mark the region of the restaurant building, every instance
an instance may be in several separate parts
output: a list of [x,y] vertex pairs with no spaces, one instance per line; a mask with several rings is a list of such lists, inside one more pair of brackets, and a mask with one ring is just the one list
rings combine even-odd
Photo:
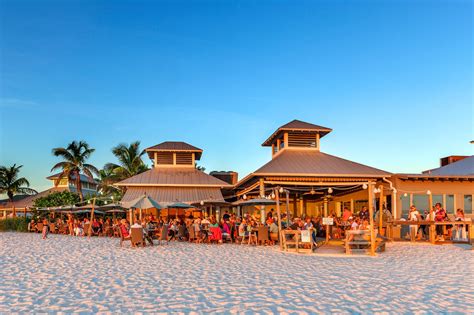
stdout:
[[201,159],[203,150],[184,142],[167,141],[146,149],[147,154],[153,162],[153,166],[150,170],[134,176],[115,184],[120,187],[126,187],[126,191],[121,202],[129,202],[137,198],[146,194],[163,206],[178,202],[192,204],[211,200],[215,202],[225,202],[222,193],[222,189],[231,189],[232,185],[217,178],[207,174],[196,168],[196,161]]

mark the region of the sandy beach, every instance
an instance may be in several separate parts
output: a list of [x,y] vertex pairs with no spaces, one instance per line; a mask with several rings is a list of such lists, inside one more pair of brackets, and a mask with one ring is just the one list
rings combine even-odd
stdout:
[[233,245],[207,245],[173,242],[168,245],[142,248],[119,247],[118,239],[104,238],[78,238],[53,234],[44,242],[38,234],[0,233],[0,313],[21,312],[78,312],[82,313],[103,312],[215,312],[248,313],[255,312],[318,313],[376,313],[380,312],[399,313],[426,313],[455,312],[469,314],[474,312],[473,252],[459,246],[450,245],[438,246],[402,243],[389,243],[386,252],[376,257],[335,258],[279,253],[276,248]]

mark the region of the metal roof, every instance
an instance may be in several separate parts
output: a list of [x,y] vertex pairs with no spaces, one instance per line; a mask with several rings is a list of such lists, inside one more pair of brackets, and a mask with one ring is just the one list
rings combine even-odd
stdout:
[[302,176],[300,177],[308,176],[319,177],[317,176],[342,177],[383,177],[390,176],[391,173],[375,168],[351,161],[315,150],[295,149],[285,149],[266,164],[237,183],[237,187],[251,178],[255,176]]
[[185,187],[231,187],[233,186],[221,180],[196,169],[187,167],[182,168],[176,167],[170,167],[166,168],[154,168],[134,176],[115,184],[118,186],[162,186]]
[[34,203],[34,200],[41,197],[44,197],[54,192],[60,192],[66,190],[70,190],[66,187],[54,187],[47,190],[40,192],[39,193],[35,195],[31,195],[14,202],[12,204],[7,200],[4,202],[0,203],[0,209],[11,208],[15,205],[15,208],[19,208],[32,207]]
[[193,203],[199,202],[202,200],[212,200],[216,202],[225,202],[223,197],[219,188],[215,187],[128,187],[126,192],[122,198],[122,202],[128,202],[145,194],[146,194],[165,207],[166,205],[178,202]]
[[201,157],[203,150],[187,143],[186,142],[176,141],[166,141],[156,145],[145,149],[151,159],[153,158],[151,152],[192,152],[196,153],[195,158],[198,161]]
[[332,129],[325,127],[305,122],[296,119],[278,128],[261,146],[271,146],[275,138],[279,136],[283,131],[289,131],[310,132],[319,132],[321,138],[332,131]]
[[425,174],[434,175],[474,175],[474,155],[472,155],[456,162],[434,169],[425,172]]

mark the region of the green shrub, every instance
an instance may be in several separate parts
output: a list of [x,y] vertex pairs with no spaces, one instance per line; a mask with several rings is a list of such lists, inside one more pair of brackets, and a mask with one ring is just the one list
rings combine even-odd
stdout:
[[0,221],[0,231],[8,231],[27,232],[28,230],[28,224],[29,220],[21,217],[17,217],[15,218],[8,218],[1,220]]

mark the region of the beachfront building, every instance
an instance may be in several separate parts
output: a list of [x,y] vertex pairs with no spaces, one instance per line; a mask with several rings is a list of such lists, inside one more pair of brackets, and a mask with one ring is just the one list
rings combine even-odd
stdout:
[[[54,192],[69,191],[77,194],[77,192],[74,174],[70,179],[66,178],[59,179],[60,172],[46,178],[52,182],[52,187],[37,194],[33,195],[16,195],[12,204],[8,199],[0,200],[0,215],[5,217],[13,212],[14,210],[19,213],[28,212],[32,206],[33,208],[34,202],[37,198],[44,197]],[[97,180],[92,180],[88,177],[82,174],[80,176],[83,194],[86,199],[89,196],[97,194],[98,184]]]
[[[321,152],[321,139],[333,130],[328,128],[297,120],[293,120],[277,129],[261,146],[271,147],[271,160],[267,163],[238,182],[235,187],[235,194],[240,199],[260,197],[274,198],[277,189],[280,194],[282,212],[294,216],[327,216],[332,213],[340,215],[344,206],[357,212],[364,206],[368,206],[372,204],[375,188],[392,175],[388,172]],[[269,209],[260,208],[262,216]]]
[[[282,211],[294,217],[309,216],[326,216],[333,213],[340,216],[343,208],[347,207],[354,213],[358,213],[364,206],[371,207],[376,212],[382,207],[388,209],[394,218],[406,217],[410,205],[414,204],[421,210],[429,210],[430,194],[433,202],[441,202],[450,215],[458,208],[464,209],[468,217],[472,215],[472,199],[474,191],[474,157],[467,157],[463,159],[450,159],[456,162],[431,171],[427,174],[394,174],[322,152],[321,147],[322,138],[333,130],[297,120],[293,120],[277,129],[261,146],[271,147],[271,160],[261,167],[238,182],[235,186],[235,193],[238,199],[242,199],[262,197],[275,198],[275,189],[279,188]],[[251,211],[260,216],[270,209],[266,207],[248,207],[242,211]]]
[[121,202],[129,202],[144,195],[148,195],[164,207],[177,202],[192,204],[211,201],[216,202],[225,202],[221,190],[222,189],[231,189],[232,185],[217,178],[207,174],[196,168],[196,161],[201,159],[203,150],[184,142],[167,141],[145,149],[149,157],[153,162],[152,169],[124,180],[115,185],[127,188]]

